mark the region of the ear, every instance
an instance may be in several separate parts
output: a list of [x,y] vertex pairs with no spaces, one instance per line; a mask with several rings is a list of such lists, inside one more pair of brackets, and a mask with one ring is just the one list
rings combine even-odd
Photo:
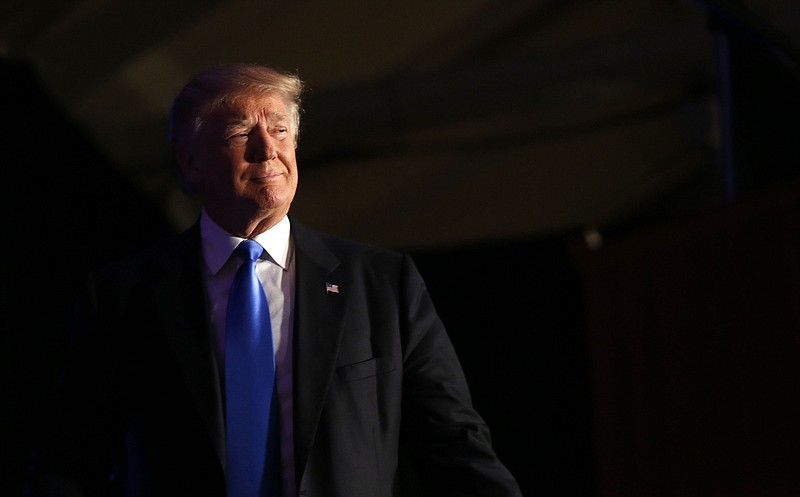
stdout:
[[196,192],[196,187],[201,179],[201,172],[195,161],[194,155],[190,147],[176,145],[173,151],[182,187],[186,192]]

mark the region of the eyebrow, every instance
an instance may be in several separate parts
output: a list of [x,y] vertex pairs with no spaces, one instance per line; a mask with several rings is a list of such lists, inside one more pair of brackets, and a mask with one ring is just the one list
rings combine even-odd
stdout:
[[279,121],[284,121],[288,120],[288,115],[280,112],[272,111],[273,112],[269,112],[268,117],[272,120]]

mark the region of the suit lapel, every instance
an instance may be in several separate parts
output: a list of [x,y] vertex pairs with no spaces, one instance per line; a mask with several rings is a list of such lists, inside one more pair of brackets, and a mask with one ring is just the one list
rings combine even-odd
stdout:
[[[347,296],[347,285],[336,272],[339,262],[315,233],[292,220],[292,231],[295,243],[296,277],[294,344],[294,429],[296,472],[298,479],[302,476],[320,417],[321,411],[336,364],[343,327]],[[341,293],[326,290],[326,283],[339,285]]]
[[225,459],[224,426],[220,385],[216,362],[213,358],[210,329],[206,317],[204,287],[201,275],[202,261],[200,246],[199,228],[197,225],[178,238],[177,242],[157,261],[160,268],[160,277],[153,281],[153,294],[167,335],[167,339],[180,366],[184,380],[195,402],[196,407],[205,425],[223,468]]
[[[296,474],[302,476],[338,356],[347,300],[347,284],[337,272],[339,262],[316,233],[292,219],[292,232],[295,244],[296,280],[294,340],[294,434]],[[202,263],[199,230],[197,225],[180,237],[158,261],[158,275],[153,281],[153,295],[167,334],[168,342],[173,351],[223,468],[225,459],[224,423],[219,375],[213,354],[201,273]],[[339,285],[340,293],[326,290],[326,283]]]

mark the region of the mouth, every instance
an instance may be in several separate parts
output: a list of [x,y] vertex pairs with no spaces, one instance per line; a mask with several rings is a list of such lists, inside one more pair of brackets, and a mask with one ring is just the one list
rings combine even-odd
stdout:
[[279,179],[284,175],[278,171],[268,171],[263,173],[260,173],[250,178],[250,181],[261,184],[265,183],[269,183]]

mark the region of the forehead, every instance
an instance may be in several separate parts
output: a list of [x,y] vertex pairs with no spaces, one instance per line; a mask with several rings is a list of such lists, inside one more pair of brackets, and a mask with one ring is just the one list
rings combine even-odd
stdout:
[[286,102],[277,95],[270,93],[264,94],[247,94],[235,95],[223,101],[210,113],[209,118],[213,120],[224,122],[258,120],[262,119],[275,120],[289,119],[289,109]]

